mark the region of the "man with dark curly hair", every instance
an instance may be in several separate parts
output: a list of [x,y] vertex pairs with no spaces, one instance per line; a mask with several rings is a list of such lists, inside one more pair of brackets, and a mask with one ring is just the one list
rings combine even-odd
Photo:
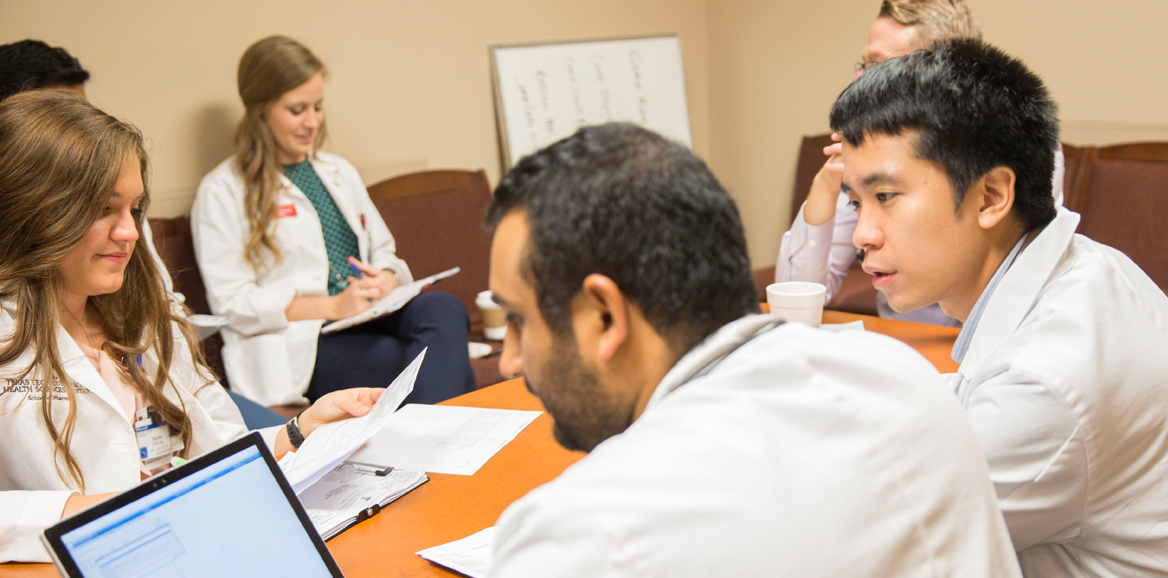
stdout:
[[863,330],[836,334],[759,315],[740,217],[734,202],[700,159],[685,147],[632,124],[592,126],[521,160],[498,184],[486,219],[494,233],[489,288],[509,319],[499,369],[506,375],[522,375],[554,420],[553,433],[562,446],[590,453],[557,478],[512,504],[498,520],[492,578],[634,576],[762,578],[777,576],[847,577],[936,576],[980,578],[1018,576],[1018,568],[974,432],[932,365],[901,342]]
[[61,47],[52,47],[42,41],[28,39],[22,41],[0,46],[0,101],[25,90],[46,89],[66,90],[86,97],[84,83],[90,78],[90,74],[81,65],[78,60]]

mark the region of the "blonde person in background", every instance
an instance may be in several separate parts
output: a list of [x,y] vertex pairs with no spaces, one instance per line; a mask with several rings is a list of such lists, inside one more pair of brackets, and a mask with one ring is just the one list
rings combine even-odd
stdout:
[[[776,282],[793,281],[809,281],[824,284],[827,288],[826,298],[830,301],[839,291],[852,265],[860,256],[852,239],[857,220],[856,212],[848,204],[847,196],[840,191],[843,168],[838,134],[832,136],[836,143],[824,149],[827,160],[814,179],[808,196],[788,232],[783,235],[776,267]],[[939,41],[951,38],[982,39],[981,26],[963,0],[884,0],[855,69],[856,79],[871,65],[927,48]],[[883,294],[877,293],[877,310],[881,317],[960,327],[960,322],[945,315],[935,303],[910,312],[896,312],[889,307]],[[1064,161],[1061,149],[1056,152],[1056,164],[1053,176],[1053,193],[1057,206],[1062,204]]]
[[[61,91],[35,91],[19,94],[0,103],[0,441],[0,557],[0,561],[50,561],[39,539],[41,531],[66,516],[128,489],[169,466],[172,457],[190,458],[214,449],[247,431],[237,408],[203,365],[184,311],[175,311],[164,287],[164,273],[146,251],[142,215],[148,204],[147,161],[140,132],[95,108],[79,96]],[[355,389],[330,395],[307,409],[289,425],[260,431],[277,454],[294,449],[291,440],[309,435],[319,426],[355,415],[365,415],[382,392],[378,389]],[[135,428],[147,419],[160,426],[163,444],[143,459]]]
[[413,281],[409,267],[395,255],[395,242],[353,166],[343,158],[319,150],[326,137],[324,110],[324,65],[309,49],[291,38],[274,36],[255,42],[242,56],[238,72],[239,92],[246,110],[237,132],[234,154],[209,173],[201,182],[191,214],[196,253],[212,311],[229,319],[223,331],[223,357],[230,384],[244,395],[268,405],[295,403],[306,397],[312,401],[329,392],[360,385],[386,385],[426,347],[427,355],[407,403],[435,403],[473,390],[475,381],[468,359],[468,316],[460,300],[446,293],[423,293],[392,315],[323,337],[319,332],[323,324],[363,312],[398,285]]

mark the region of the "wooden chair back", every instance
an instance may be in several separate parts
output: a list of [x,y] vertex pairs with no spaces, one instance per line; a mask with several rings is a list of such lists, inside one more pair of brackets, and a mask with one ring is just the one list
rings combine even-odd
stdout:
[[[398,256],[405,260],[417,279],[457,266],[461,268],[460,273],[439,283],[434,289],[453,294],[465,304],[470,320],[471,339],[482,339],[482,316],[474,302],[478,293],[488,288],[489,259],[491,236],[482,226],[486,208],[491,199],[491,190],[484,171],[434,170],[406,174],[383,181],[368,188],[371,199],[388,226],[396,241]],[[470,360],[479,388],[502,381],[497,357]]]
[[1168,196],[1168,142],[1144,142],[1089,148],[1084,169],[1072,209],[1082,215],[1078,232],[1092,239],[1122,251],[1138,265],[1163,289],[1168,290],[1168,235],[1164,234],[1160,211]]
[[460,273],[439,283],[434,289],[453,294],[464,303],[471,318],[472,335],[481,334],[481,316],[473,301],[478,293],[488,289],[488,271],[491,236],[482,226],[485,210],[491,199],[490,187],[484,171],[436,170],[406,174],[383,181],[367,188],[372,200],[395,238],[398,256],[407,262],[415,278],[421,278],[457,266],[461,268]]
[[1072,210],[1078,202],[1079,189],[1087,166],[1087,157],[1091,147],[1080,147],[1063,143],[1062,148],[1065,162],[1064,166],[1065,170],[1063,184],[1063,205]]
[[[168,219],[152,218],[148,220],[155,246],[172,279],[175,292],[180,293],[184,296],[187,307],[195,314],[211,314],[205,288],[197,263],[193,247],[193,239],[188,215]],[[228,386],[228,380],[222,360],[221,352],[223,343],[221,335],[217,333],[200,342],[208,364],[224,386]]]

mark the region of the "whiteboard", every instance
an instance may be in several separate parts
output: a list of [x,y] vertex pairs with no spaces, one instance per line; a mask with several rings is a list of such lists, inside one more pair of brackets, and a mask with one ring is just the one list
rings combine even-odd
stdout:
[[572,134],[580,127],[614,121],[632,122],[692,147],[679,36],[667,36],[521,46],[493,46],[491,50],[495,84],[496,110],[502,146],[504,171],[513,166],[523,157]]

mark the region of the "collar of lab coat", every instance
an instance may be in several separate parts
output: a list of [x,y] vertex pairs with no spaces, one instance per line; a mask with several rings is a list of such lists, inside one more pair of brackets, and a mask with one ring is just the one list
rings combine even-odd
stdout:
[[645,411],[669,394],[695,377],[710,365],[715,363],[752,338],[767,325],[775,322],[774,316],[766,315],[749,315],[722,327],[690,350],[670,369],[658,385],[646,405]]
[[[68,378],[72,381],[84,387],[108,404],[129,423],[129,418],[125,414],[113,393],[98,372],[63,326],[58,323],[56,327],[56,338],[59,359]],[[11,335],[15,327],[15,321],[12,313],[15,309],[15,303],[11,300],[4,300],[0,305],[0,334]],[[31,351],[19,356],[9,367],[21,368],[32,359]],[[73,383],[62,383],[62,387],[72,387]],[[33,374],[28,378],[39,378]],[[40,368],[33,368],[34,373]]]
[[1056,218],[1043,229],[1028,246],[1021,251],[989,299],[958,372],[964,381],[970,379],[1009,336],[1014,333],[1033,307],[1042,288],[1048,281],[1068,249],[1080,219],[1080,215],[1058,206]]
[[[109,387],[96,369],[68,332],[58,323],[56,337],[58,346],[58,350],[63,368],[70,379],[86,388],[108,404],[130,425],[130,420],[117,400]],[[72,383],[61,384],[65,387],[71,387]]]
[[[367,260],[367,253],[359,211],[350,195],[345,195],[339,190],[340,176],[340,166],[318,152],[313,152],[308,159],[315,172],[334,201],[342,215],[358,239],[362,260]],[[290,181],[282,171],[279,176],[281,183],[290,194],[300,197],[310,204],[311,202],[304,193]]]

